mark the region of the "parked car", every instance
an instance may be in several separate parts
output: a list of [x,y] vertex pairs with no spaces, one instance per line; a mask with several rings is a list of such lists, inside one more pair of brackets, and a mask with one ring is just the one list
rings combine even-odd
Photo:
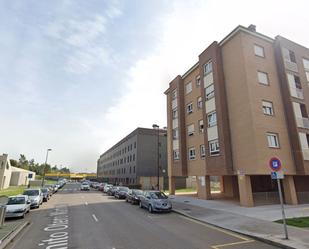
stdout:
[[107,192],[108,195],[110,196],[114,196],[115,192],[118,188],[118,186],[113,186],[110,188],[109,189]]
[[41,190],[43,194],[43,201],[46,202],[50,199],[50,189],[46,187],[45,188],[41,188]]
[[90,189],[90,184],[89,186],[88,182],[83,182],[80,187],[80,190],[83,191],[84,190],[89,191]]
[[53,185],[45,185],[44,188],[48,188],[49,189],[49,193],[51,197],[55,192],[55,189]]
[[106,184],[103,189],[103,192],[105,193],[109,192],[107,191],[113,187],[114,186],[110,184]]
[[31,203],[30,206],[32,208],[39,208],[39,207],[43,202],[43,194],[41,190],[42,189],[26,189],[23,194],[23,195],[27,195],[29,198]]
[[28,213],[30,210],[30,203],[31,203],[28,196],[26,195],[18,195],[16,196],[10,196],[6,205],[6,212],[5,216],[6,218],[19,217],[24,218],[27,212]]
[[126,201],[132,204],[139,204],[140,200],[140,199],[143,195],[143,191],[142,190],[134,189],[130,189],[127,194],[126,197]]
[[118,188],[115,192],[114,197],[118,199],[125,199],[127,194],[129,190],[129,188],[127,187],[118,187]]
[[150,213],[155,212],[169,212],[172,210],[172,206],[171,202],[168,198],[163,192],[157,191],[145,191],[143,196],[141,196],[140,202],[139,204],[140,208],[147,208]]
[[106,184],[104,183],[100,183],[97,187],[97,188],[99,191],[103,191]]

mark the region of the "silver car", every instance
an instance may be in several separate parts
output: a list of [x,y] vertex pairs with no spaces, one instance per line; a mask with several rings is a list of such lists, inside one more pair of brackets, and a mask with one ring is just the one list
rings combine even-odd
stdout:
[[140,202],[139,204],[140,208],[147,208],[150,213],[155,212],[169,212],[172,210],[172,206],[171,202],[168,198],[163,192],[157,191],[145,191],[143,196],[140,197]]
[[31,203],[30,207],[33,208],[39,208],[39,207],[43,202],[43,194],[41,190],[42,189],[26,189],[23,194],[23,195],[27,195],[29,198]]
[[16,196],[10,196],[6,205],[6,213],[5,217],[7,218],[18,217],[24,218],[27,212],[28,213],[30,210],[30,201],[27,195],[18,195]]

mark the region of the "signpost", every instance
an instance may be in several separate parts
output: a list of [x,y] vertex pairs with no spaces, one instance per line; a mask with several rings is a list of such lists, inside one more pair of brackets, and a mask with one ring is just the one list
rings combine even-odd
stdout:
[[280,173],[281,166],[281,162],[279,158],[274,157],[270,159],[269,164],[270,168],[272,169],[271,176],[272,179],[276,179],[277,181],[279,196],[281,206],[283,225],[284,225],[285,239],[288,239],[288,233],[287,229],[285,213],[284,209],[282,193],[280,179],[284,179],[284,175],[281,171]]

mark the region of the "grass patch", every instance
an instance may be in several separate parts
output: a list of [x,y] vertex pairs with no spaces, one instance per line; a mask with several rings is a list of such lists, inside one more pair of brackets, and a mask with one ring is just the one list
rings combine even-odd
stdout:
[[[301,217],[297,218],[292,218],[286,219],[286,221],[287,225],[296,226],[296,227],[305,228],[309,227],[309,217]],[[274,222],[281,223],[282,225],[283,221],[283,220],[279,220]]]
[[0,190],[0,196],[11,196],[15,195],[22,194],[24,190],[27,187],[25,186],[10,186],[10,187],[6,189]]
[[184,188],[182,189],[176,189],[176,193],[179,192],[196,192],[197,191],[196,188]]

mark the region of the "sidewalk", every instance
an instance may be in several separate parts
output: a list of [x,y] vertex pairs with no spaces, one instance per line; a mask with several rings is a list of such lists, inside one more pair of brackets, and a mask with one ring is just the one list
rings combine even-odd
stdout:
[[[307,230],[289,226],[288,229],[290,240],[283,240],[284,235],[283,226],[284,225],[272,222],[268,219],[271,215],[273,211],[267,206],[253,208],[261,211],[256,214],[256,217],[252,217],[256,210],[248,211],[249,208],[241,207],[232,202],[200,200],[195,198],[190,197],[170,196],[173,203],[173,207],[174,211],[181,214],[197,220],[246,235],[278,245],[280,245],[284,248],[309,249],[309,230]],[[278,214],[280,217],[280,209],[277,209]],[[270,214],[266,211],[267,209],[271,210]],[[264,210],[264,215],[262,215],[262,210]],[[306,206],[301,208],[306,208]]]
[[21,222],[15,221],[17,222],[8,222],[4,223],[4,226],[0,228],[0,249],[5,248],[10,241],[15,238],[20,231],[26,226],[30,223],[28,222]]

